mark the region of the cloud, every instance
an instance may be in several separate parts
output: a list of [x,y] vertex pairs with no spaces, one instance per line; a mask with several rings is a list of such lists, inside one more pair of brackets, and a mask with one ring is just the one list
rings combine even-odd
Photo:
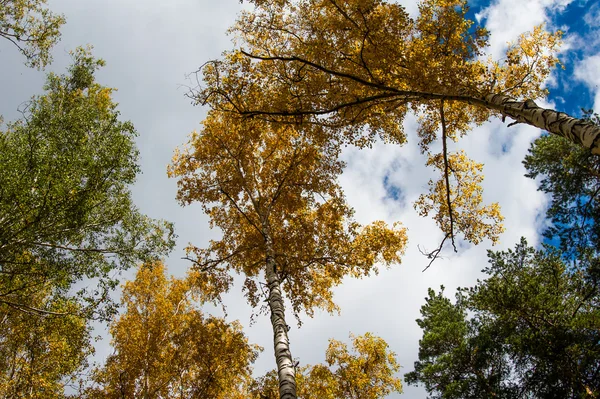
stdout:
[[589,7],[588,11],[583,18],[584,22],[592,28],[597,28],[600,24],[600,6],[598,3],[594,3]]
[[600,108],[600,93],[599,89],[600,83],[600,54],[586,57],[576,64],[574,75],[575,78],[585,83],[590,91],[590,92],[595,93],[594,109],[599,110]]
[[520,34],[530,31],[537,25],[550,22],[549,15],[563,10],[572,0],[533,0],[529,1],[513,0],[496,0],[476,15],[476,19],[481,20],[485,19],[485,26],[490,32],[490,52],[494,59],[499,59],[503,58],[507,47],[507,43],[516,40]]

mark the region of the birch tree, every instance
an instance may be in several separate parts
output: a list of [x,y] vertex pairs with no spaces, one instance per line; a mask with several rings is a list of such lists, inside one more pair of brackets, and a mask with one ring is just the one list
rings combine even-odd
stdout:
[[133,203],[129,188],[138,172],[135,130],[131,122],[119,121],[119,112],[111,97],[113,90],[96,83],[94,73],[105,63],[96,59],[84,48],[73,52],[73,64],[65,75],[49,74],[44,94],[32,98],[22,118],[6,125],[0,134],[0,272],[0,395],[7,397],[61,397],[66,384],[85,364],[86,355],[93,351],[88,322],[92,319],[108,319],[114,310],[108,293],[116,285],[115,272],[132,266],[139,261],[149,261],[167,253],[173,245],[172,227],[169,223],[153,220],[140,213]]
[[[400,366],[397,362],[395,353],[389,350],[386,342],[381,338],[370,333],[360,336],[351,335],[353,351],[350,351],[345,343],[331,339],[326,352],[325,364],[309,365],[300,368],[297,376],[298,384],[298,397],[304,399],[340,399],[344,398],[381,399],[393,392],[402,393],[401,379],[393,375],[399,371]],[[257,379],[249,390],[249,399],[275,399],[279,397],[277,386],[277,378],[276,373],[272,371]]]
[[389,265],[400,261],[399,255],[404,249],[406,241],[405,231],[399,224],[389,227],[381,221],[362,227],[352,219],[353,211],[346,203],[336,179],[344,165],[338,158],[339,147],[331,143],[317,125],[312,135],[306,135],[289,124],[266,123],[239,117],[232,113],[210,111],[199,132],[193,133],[187,147],[176,153],[168,174],[178,178],[178,199],[183,205],[198,201],[210,218],[211,226],[222,230],[222,239],[211,241],[207,248],[187,247],[188,257],[194,264],[192,276],[196,275],[196,286],[204,293],[214,293],[213,298],[230,289],[232,282],[231,272],[240,273],[245,279],[243,290],[248,301],[253,307],[270,314],[274,337],[274,348],[281,398],[296,398],[295,367],[290,350],[284,300],[288,299],[298,322],[301,312],[311,317],[316,307],[333,313],[338,309],[332,298],[332,288],[339,284],[345,276],[362,277],[377,271],[379,262]]
[[91,385],[85,392],[83,398],[142,398],[146,399],[175,398],[197,398],[226,399],[236,398],[251,381],[251,365],[257,357],[260,347],[249,344],[238,322],[227,323],[224,319],[205,315],[195,306],[188,279],[167,278],[164,265],[158,262],[141,265],[134,280],[124,283],[122,298],[124,313],[111,322],[110,330],[114,352],[108,357],[104,366],[93,371]]
[[[225,53],[222,59],[206,63],[201,71],[203,82],[190,94],[197,102],[218,109],[260,119],[322,127],[333,139],[368,147],[378,135],[385,141],[402,145],[408,139],[402,124],[408,111],[418,114],[420,124],[418,132],[421,150],[428,155],[427,165],[439,171],[439,178],[430,182],[429,189],[415,204],[419,214],[432,216],[445,234],[440,247],[427,255],[435,259],[447,239],[452,242],[461,233],[466,240],[476,243],[487,237],[495,242],[502,231],[502,217],[497,204],[483,204],[481,198],[481,165],[462,152],[450,153],[447,142],[455,141],[492,117],[509,118],[515,123],[525,123],[561,136],[595,153],[600,153],[600,129],[588,121],[572,118],[563,113],[541,108],[534,102],[548,94],[542,84],[558,62],[555,55],[561,42],[561,32],[547,32],[543,26],[538,26],[509,45],[504,60],[494,60],[485,53],[489,34],[466,17],[468,8],[465,0],[424,0],[419,5],[419,15],[412,19],[402,6],[394,2],[381,0],[298,0],[256,1],[254,10],[242,13],[231,31],[235,36],[236,49]],[[441,151],[431,149],[435,141],[441,141]],[[247,94],[261,92],[259,96]]]
[[78,373],[83,371],[87,365],[86,359],[93,351],[91,336],[85,319],[79,316],[83,306],[71,298],[57,297],[49,287],[39,287],[33,286],[27,290],[30,306],[46,310],[41,314],[7,306],[0,306],[0,398],[64,398],[65,388],[76,381]]

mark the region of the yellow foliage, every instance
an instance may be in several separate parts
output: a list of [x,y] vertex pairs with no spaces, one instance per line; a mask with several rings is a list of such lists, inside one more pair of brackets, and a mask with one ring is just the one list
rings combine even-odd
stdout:
[[[298,399],[333,399],[346,398],[381,399],[394,392],[401,393],[402,387],[401,378],[394,376],[400,371],[400,366],[397,362],[395,353],[390,351],[386,342],[382,339],[369,333],[362,336],[350,335],[354,351],[349,351],[347,345],[332,338],[326,351],[326,364],[309,365],[299,368],[296,374]],[[272,371],[259,378],[250,386],[248,399],[279,399],[276,373]]]
[[[485,49],[488,43],[488,31],[466,18],[468,8],[466,0],[425,0],[419,3],[419,15],[413,20],[397,2],[378,0],[357,0],[339,1],[323,0],[267,1],[254,1],[257,6],[254,10],[243,13],[231,30],[239,48],[225,54],[224,60],[207,64],[203,71],[205,86],[195,94],[197,101],[216,109],[295,125],[307,137],[317,134],[332,141],[368,147],[378,135],[385,141],[403,144],[407,138],[402,126],[405,115],[410,109],[418,114],[420,125],[418,131],[422,152],[430,152],[430,147],[440,136],[440,103],[444,104],[447,128],[446,137],[456,141],[493,115],[502,116],[484,100],[489,93],[502,94],[518,100],[536,99],[547,95],[543,83],[557,63],[556,54],[560,45],[561,32],[552,33],[539,26],[509,45],[505,60],[485,59]],[[460,167],[463,157],[449,155],[456,169],[453,196],[459,202],[450,209],[443,193],[444,182],[431,183],[431,193],[423,195],[417,206],[422,214],[431,214],[448,234],[448,219],[455,219],[465,235],[472,243],[488,237],[495,241],[502,228],[498,205],[483,206],[481,202],[479,184],[481,176],[472,160]]]
[[[14,276],[11,282],[22,289],[17,293],[27,298],[26,306],[16,302],[11,305],[15,295],[5,295],[0,304],[0,368],[0,396],[4,398],[18,398],[25,397],[34,399],[57,398],[63,397],[66,386],[74,381],[76,374],[86,366],[85,358],[93,352],[85,318],[81,316],[82,307],[73,300],[53,296],[50,287],[41,285],[22,277]],[[31,254],[24,254],[22,258],[28,258]]]
[[252,370],[250,364],[254,362],[261,348],[248,342],[238,322],[228,323],[217,317],[206,317],[194,306],[189,294],[189,281],[172,278],[168,280],[161,262],[141,266],[134,281],[126,282],[123,288],[122,302],[126,311],[111,324],[113,354],[109,356],[104,367],[94,370],[93,379],[95,385],[86,391],[85,398],[119,398],[123,397],[170,398],[182,395],[191,398],[230,398],[249,382]]
[[[297,316],[302,311],[312,316],[315,306],[334,313],[337,309],[333,301],[331,289],[340,283],[345,275],[362,277],[377,269],[379,261],[389,265],[398,261],[406,243],[405,230],[398,223],[391,228],[380,222],[364,229],[352,220],[352,214],[336,181],[344,165],[338,158],[339,147],[329,139],[326,130],[317,126],[309,133],[297,130],[293,124],[270,123],[256,119],[241,118],[232,113],[210,111],[200,132],[193,133],[187,147],[176,152],[168,175],[178,178],[178,199],[183,203],[200,202],[209,216],[212,226],[222,229],[222,239],[211,242],[207,249],[188,247],[188,254],[194,261],[193,274],[204,292],[213,292],[212,298],[217,298],[219,293],[228,290],[232,281],[228,273],[230,269],[245,276],[244,291],[250,303],[256,307],[261,301],[263,276],[267,255],[275,259],[280,282]],[[272,249],[267,247],[267,236],[272,239]]]
[[461,232],[465,239],[476,244],[480,242],[482,238],[488,238],[495,244],[498,240],[499,236],[504,230],[501,223],[503,219],[497,202],[487,206],[482,205],[483,190],[481,186],[483,165],[468,159],[464,151],[448,154],[448,168],[451,178],[450,196],[452,212],[450,210],[447,199],[447,189],[444,174],[445,169],[442,154],[430,155],[427,164],[440,170],[441,176],[438,181],[429,180],[429,193],[421,195],[414,205],[422,217],[431,214],[443,232],[449,235],[455,232]]

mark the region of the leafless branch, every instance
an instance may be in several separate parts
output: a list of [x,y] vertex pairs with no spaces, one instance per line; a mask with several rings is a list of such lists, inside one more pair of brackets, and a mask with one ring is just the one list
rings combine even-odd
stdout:
[[440,109],[440,115],[442,130],[442,151],[444,163],[444,174],[446,186],[446,198],[448,209],[450,224],[450,230],[449,234],[454,251],[454,252],[458,252],[455,244],[454,227],[454,221],[453,216],[452,203],[450,194],[449,167],[448,156],[447,141],[447,130],[445,117],[444,110],[444,100],[441,100]]
[[433,263],[437,258],[441,258],[440,253],[443,248],[445,242],[449,236],[447,233],[443,239],[438,247],[434,250],[430,252],[423,251],[418,245],[418,250],[430,260],[429,264],[421,271],[425,272]]

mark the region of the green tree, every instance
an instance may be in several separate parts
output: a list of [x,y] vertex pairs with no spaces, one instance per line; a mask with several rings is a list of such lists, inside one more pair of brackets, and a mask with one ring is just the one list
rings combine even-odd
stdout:
[[0,6],[0,36],[12,42],[25,57],[28,66],[42,68],[52,61],[50,50],[60,39],[59,29],[65,22],[64,16],[52,13],[46,6],[47,0],[4,0]]
[[166,254],[173,245],[172,227],[169,223],[154,221],[141,214],[133,204],[129,188],[138,172],[137,160],[138,154],[134,141],[136,134],[131,122],[119,122],[119,113],[111,97],[112,90],[95,83],[94,73],[104,62],[93,58],[87,50],[79,49],[73,53],[73,64],[66,75],[49,74],[45,87],[46,93],[31,100],[22,119],[7,125],[6,130],[0,133],[0,271],[0,392],[7,397],[58,397],[75,372],[85,366],[85,358],[91,351],[88,320],[108,317],[114,309],[108,295],[116,283],[115,272]]
[[600,324],[599,289],[597,281],[590,281],[583,272],[570,270],[563,262],[558,251],[548,248],[544,251],[532,249],[523,239],[514,250],[503,252],[489,252],[490,266],[483,271],[490,276],[469,289],[459,289],[456,303],[452,304],[442,293],[437,294],[431,290],[427,302],[421,309],[422,318],[417,321],[424,333],[420,342],[419,359],[415,364],[415,370],[406,375],[407,384],[422,383],[433,398],[469,398],[490,397],[513,398],[532,397],[536,398],[597,397],[600,392],[600,342],[599,338]]
[[105,365],[92,373],[92,385],[82,397],[89,398],[141,398],[148,399],[171,398],[224,399],[241,398],[240,394],[251,379],[252,365],[258,354],[260,347],[248,343],[239,323],[228,323],[222,318],[205,316],[194,305],[188,280],[172,278],[167,279],[165,267],[159,262],[141,265],[134,280],[127,282],[123,287],[122,301],[125,311],[111,323],[112,346],[115,352],[108,357]]
[[[79,49],[73,53],[74,62],[67,75],[49,74],[44,95],[32,98],[23,119],[8,124],[6,131],[0,133],[0,219],[0,307],[10,307],[30,312],[44,313],[47,309],[37,308],[32,300],[31,292],[49,290],[50,295],[63,298],[78,297],[89,311],[101,309],[98,305],[107,304],[107,293],[116,283],[112,272],[134,266],[138,262],[147,261],[167,253],[173,245],[172,227],[169,223],[154,221],[141,214],[132,202],[130,188],[139,170],[137,163],[138,153],[134,141],[136,133],[131,122],[119,122],[119,113],[111,97],[112,90],[94,82],[94,71],[104,63],[95,59],[85,50]],[[75,293],[73,286],[85,279],[94,279],[98,284]]]
[[[563,138],[551,135],[544,135],[532,144],[524,163],[530,178],[541,177],[539,190],[551,195],[552,200],[546,216],[552,221],[552,225],[545,231],[546,238],[557,240],[558,246],[566,260],[581,263],[592,270],[600,271],[597,259],[600,253],[600,203],[599,199],[600,189],[600,157]],[[590,110],[584,113],[584,117],[596,125],[600,125],[598,117]]]

